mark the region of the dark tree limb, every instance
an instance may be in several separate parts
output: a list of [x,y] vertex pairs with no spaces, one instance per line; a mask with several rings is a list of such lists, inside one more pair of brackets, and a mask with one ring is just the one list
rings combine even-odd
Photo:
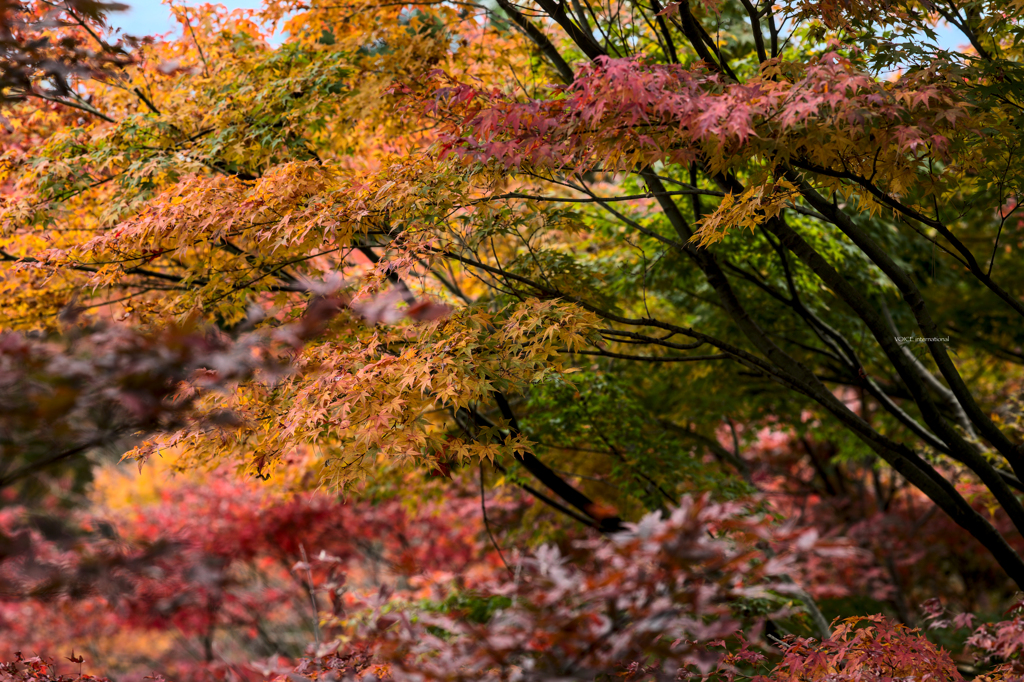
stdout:
[[513,23],[531,40],[535,43],[545,57],[552,63],[562,80],[567,84],[572,84],[574,80],[574,74],[571,67],[567,63],[547,36],[527,18],[508,0],[497,0],[499,6],[508,16]]

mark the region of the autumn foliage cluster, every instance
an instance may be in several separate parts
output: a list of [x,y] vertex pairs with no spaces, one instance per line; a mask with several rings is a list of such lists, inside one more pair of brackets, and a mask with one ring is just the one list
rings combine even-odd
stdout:
[[84,0],[28,0],[0,6],[0,682],[70,682],[74,680],[507,682],[616,679],[778,682],[1013,679],[1024,677],[1024,393],[1022,147],[1024,4],[1018,0],[458,0],[267,0],[259,11],[168,3],[177,30],[163,36],[130,36],[112,27],[122,4]]

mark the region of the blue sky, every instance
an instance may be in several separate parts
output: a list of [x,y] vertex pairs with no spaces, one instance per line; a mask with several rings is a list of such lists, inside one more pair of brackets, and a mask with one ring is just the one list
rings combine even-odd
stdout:
[[[177,29],[171,22],[169,8],[158,0],[120,0],[131,7],[130,11],[114,13],[109,18],[113,25],[122,29],[127,33],[138,36],[158,34]],[[967,41],[959,31],[949,26],[941,26],[938,31],[940,45],[947,48],[954,48]],[[243,8],[259,9],[263,0],[214,0],[230,9]]]
[[[171,21],[169,7],[158,0],[120,0],[131,7],[130,11],[112,13],[109,18],[111,24],[122,29],[127,33],[138,36],[160,34],[177,28]],[[259,9],[262,4],[261,0],[216,0],[217,4],[222,4],[230,9],[243,8]]]

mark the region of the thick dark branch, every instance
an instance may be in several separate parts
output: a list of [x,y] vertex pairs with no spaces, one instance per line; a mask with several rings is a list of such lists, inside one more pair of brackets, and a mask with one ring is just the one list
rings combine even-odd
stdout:
[[951,9],[948,9],[940,2],[930,5],[940,13],[943,18],[963,33],[968,39],[973,47],[981,58],[988,61],[992,61],[992,55],[981,45],[980,40],[977,34],[966,19],[961,17],[954,5],[950,4]]
[[58,104],[77,109],[99,118],[109,123],[116,123],[116,120],[88,105],[69,100],[51,96],[37,91],[32,90],[25,93],[25,96],[34,97]]
[[760,62],[765,62],[768,58],[765,48],[763,36],[760,25],[760,21],[757,10],[753,5],[750,0],[741,0],[742,5],[747,13],[751,26],[755,47]]
[[[524,467],[548,488],[569,504],[595,520],[602,532],[616,532],[622,529],[622,521],[618,516],[598,518],[596,514],[597,506],[591,499],[569,484],[528,450],[521,453],[519,458]],[[503,417],[508,423],[511,435],[515,437],[521,436],[521,431],[517,420],[505,396],[499,392],[494,392],[495,399]]]
[[1024,508],[995,469],[971,445],[963,439],[941,414],[928,394],[927,390],[896,340],[890,335],[881,315],[872,308],[862,293],[844,278],[815,250],[782,220],[773,218],[765,225],[787,248],[795,254],[864,321],[912,394],[927,423],[946,444],[952,456],[965,464],[979,476],[1000,502],[1018,529],[1024,528]]
[[[779,254],[791,296],[790,305],[808,324],[823,342],[834,351],[836,357],[856,378],[852,384],[865,389],[878,400],[879,404],[931,447],[944,454],[952,456],[950,449],[945,443],[920,424],[894,402],[886,391],[881,388],[864,367],[853,347],[845,337],[822,320],[802,302],[792,275],[784,242],[775,243],[770,239],[771,232],[765,228],[766,237]],[[785,222],[782,216],[778,220]]]
[[[516,457],[523,466],[546,487],[571,506],[582,512],[582,516],[527,485],[520,485],[525,490],[550,506],[584,524],[598,529],[604,532],[615,532],[621,529],[621,519],[616,517],[597,520],[592,516],[597,507],[591,499],[572,486],[529,451],[525,451]],[[503,416],[509,424],[509,437],[518,437],[521,433],[518,422],[507,401],[502,394],[495,392],[496,401]],[[493,428],[495,424],[475,410],[465,411],[479,428]]]
[[595,39],[575,23],[571,19],[566,13],[562,4],[553,0],[536,0],[538,5],[564,30],[589,59],[594,60],[607,56],[606,50],[594,40]]
[[700,442],[714,455],[719,459],[732,465],[749,484],[751,480],[751,473],[749,464],[737,453],[731,452],[719,443],[717,439],[700,434],[688,428],[683,427],[669,420],[661,419],[657,423],[667,430],[682,437]]
[[[922,294],[910,276],[894,262],[886,250],[857,225],[838,207],[825,199],[809,185],[793,175],[792,179],[799,183],[804,198],[838,227],[876,264],[897,287],[908,304],[916,320],[938,369],[975,427],[1007,460],[1020,479],[1024,470],[1024,461],[1020,451],[979,406],[950,358],[942,341],[937,327],[931,318]],[[870,310],[869,315],[876,326],[872,332],[896,367],[906,367],[900,374],[905,380],[917,374],[908,367],[903,352],[889,335],[886,325],[879,314]],[[948,442],[962,440],[955,432],[949,437],[929,421],[929,425]],[[915,391],[915,399],[925,409],[921,401],[931,405],[927,395],[921,390],[920,400]],[[859,292],[853,291],[859,299]]]
[[971,250],[941,221],[929,218],[912,208],[904,204],[880,189],[868,179],[847,171],[838,171],[821,167],[805,161],[794,161],[793,166],[818,174],[852,181],[865,189],[881,202],[900,214],[936,230],[964,259],[960,262],[965,265],[974,277],[980,281],[1018,314],[1024,316],[1024,304],[1015,296],[1006,291],[992,280],[989,272],[982,268]]
[[[726,277],[712,255],[705,250],[700,250],[692,256],[719,297],[728,314],[753,346],[765,356],[787,383],[823,406],[859,437],[892,467],[944,509],[955,521],[966,529],[988,548],[1011,577],[1020,585],[1024,580],[1024,563],[999,532],[967,503],[952,484],[910,449],[882,435],[835,397],[808,369],[777,347],[753,320],[736,297]],[[1019,529],[1024,529],[1024,508],[997,472],[949,426],[931,403],[923,390],[917,390],[914,395],[932,406],[930,426],[946,428],[939,434],[956,447],[956,454],[975,471],[994,494]],[[786,234],[787,247],[802,258],[806,255],[815,256],[809,264],[817,273],[816,266],[838,282],[849,286],[822,257],[777,218],[768,222],[778,229],[775,235]],[[670,197],[658,196],[659,203],[681,239],[688,241],[693,232]],[[665,193],[658,179],[644,176],[654,194]],[[828,217],[819,204],[823,202],[831,211],[839,209],[823,201],[809,203]],[[901,351],[890,356],[890,361],[905,360]],[[863,306],[860,313],[877,316],[869,307]],[[734,180],[722,178],[719,184],[735,184]],[[875,337],[885,335],[879,327]]]
[[659,363],[698,362],[710,360],[732,359],[730,355],[722,354],[687,356],[641,356],[618,353],[610,351],[603,351],[563,350],[562,353],[573,355],[579,355],[596,356],[635,361]]
[[548,58],[566,84],[574,83],[574,74],[571,68],[545,34],[531,22],[508,0],[497,0],[499,6],[508,16],[515,25],[531,40],[536,44],[544,56]]
[[[518,457],[523,466],[546,487],[571,506],[576,508],[586,516],[594,519],[593,525],[604,532],[615,532],[621,529],[621,519],[614,517],[598,519],[593,514],[598,507],[591,499],[572,486],[546,465],[529,450],[521,453]],[[492,391],[493,395],[503,416],[509,424],[511,438],[519,437],[521,433],[518,422],[505,396],[499,391]],[[387,274],[389,280],[401,290],[407,303],[415,303],[415,295],[404,281],[394,270],[389,268]],[[476,411],[472,411],[470,415],[479,426],[493,427],[492,423]],[[369,247],[359,247],[361,251],[376,264],[382,259]],[[543,501],[553,506],[560,507],[545,498]],[[574,513],[569,515],[580,520]]]
[[93,440],[35,462],[26,465],[0,478],[0,490],[16,482],[61,462],[84,453],[97,446],[103,441]]
[[665,42],[665,51],[671,63],[679,64],[679,59],[676,50],[673,38],[664,17],[660,14],[663,10],[659,0],[651,0],[652,4],[652,10],[655,14],[655,18],[659,31]]
[[[810,382],[741,349],[693,330],[652,319],[635,319],[622,317],[570,297],[560,296],[578,304],[612,322],[634,326],[644,326],[662,329],[708,343],[784,385],[817,401],[849,428],[885,461],[938,505],[956,522],[986,546],[1011,578],[1024,587],[1024,563],[995,528],[969,505],[952,485],[912,450],[878,433],[827,390],[812,373]],[[547,288],[525,279],[451,253],[443,252],[446,256],[475,267],[512,277],[540,290]],[[773,346],[748,318],[746,326],[753,327],[754,341]],[[806,372],[808,371],[776,348],[774,355]],[[1006,485],[994,471],[997,480],[993,484],[1006,490]],[[683,225],[679,229],[684,232],[688,229]],[[561,294],[551,290],[552,296]]]

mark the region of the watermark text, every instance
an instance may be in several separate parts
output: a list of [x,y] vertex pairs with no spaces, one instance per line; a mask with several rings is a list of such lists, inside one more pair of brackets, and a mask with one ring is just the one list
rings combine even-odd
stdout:
[[895,339],[897,343],[901,346],[913,343],[928,343],[932,342],[947,343],[949,342],[949,337],[924,337],[912,336],[908,337],[896,336]]

